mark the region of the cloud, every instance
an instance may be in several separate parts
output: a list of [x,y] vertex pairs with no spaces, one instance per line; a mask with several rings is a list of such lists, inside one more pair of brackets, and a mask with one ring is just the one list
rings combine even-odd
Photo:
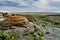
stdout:
[[5,13],[5,11],[10,12],[15,12],[13,11],[17,12],[28,11],[40,11],[40,10],[32,5],[28,5],[31,4],[29,2],[31,1],[28,2],[27,0],[26,2],[19,0],[15,1],[17,0],[8,0],[4,1],[0,1],[0,11],[4,11]]
[[60,2],[60,0],[50,0],[56,2]]
[[[49,2],[48,5],[50,5],[52,7],[50,8],[52,11],[56,11],[56,12],[59,12],[60,11],[60,1],[59,0],[49,0]],[[52,9],[51,9],[52,8]]]
[[8,6],[2,6],[1,8],[0,6],[0,11],[3,12],[35,12],[35,11],[39,12],[40,10],[37,8],[20,8]]
[[[4,11],[2,10],[6,11],[11,11],[12,9],[12,12],[14,8],[14,11],[22,11],[20,10],[25,11],[36,11],[34,12],[39,11],[60,11],[60,0],[0,0],[0,12],[1,10]],[[2,9],[2,8],[3,8],[4,9]]]
[[4,3],[2,2],[0,2],[0,6],[15,6],[20,5],[18,3],[9,1],[5,1]]
[[60,8],[60,0],[59,2],[57,1],[51,1],[50,0],[49,5],[59,8]]
[[8,0],[6,1],[11,1],[19,3],[21,5],[29,5],[33,3],[33,0]]
[[0,1],[0,6],[11,6],[23,8],[33,7],[32,3],[35,1],[38,1],[36,0],[26,0],[28,1],[24,0],[6,0],[4,1]]
[[32,4],[35,6],[40,8],[41,10],[45,10],[49,8],[48,5],[48,1],[46,0],[40,0]]
[[58,11],[60,8],[59,9],[60,5],[60,1],[58,0],[40,0],[32,4],[37,7],[38,7],[43,11]]

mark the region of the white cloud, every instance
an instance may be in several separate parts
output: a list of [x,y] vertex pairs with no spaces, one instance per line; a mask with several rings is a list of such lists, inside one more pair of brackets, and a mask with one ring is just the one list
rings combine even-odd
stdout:
[[15,2],[20,4],[21,5],[27,5],[27,3],[22,0],[0,0],[0,2],[5,3],[5,1]]
[[[60,0],[39,0],[39,1],[36,1],[35,2],[31,0],[25,1],[24,0],[0,0],[0,2],[3,2],[4,3],[4,1],[11,1],[11,2],[15,2],[19,4],[18,6],[29,6],[30,8],[25,9],[25,8],[17,8],[17,7],[12,7],[12,6],[10,7],[10,6],[7,7],[8,6],[0,7],[0,12],[2,10],[3,11],[3,10],[10,11],[12,10],[13,11],[14,10],[14,11],[21,11],[21,10],[24,11],[25,10],[25,11],[54,11],[54,10],[58,10],[59,8],[49,5],[49,3],[50,1],[53,1],[53,2],[60,2]],[[34,7],[33,10],[32,7]],[[1,9],[1,8],[3,8],[3,9]],[[35,8],[35,7],[37,7]],[[31,4],[30,4],[31,3]],[[8,7],[9,7],[9,8]]]
[[16,2],[20,4],[21,5],[29,5],[27,3],[22,0],[6,0],[9,1]]
[[50,1],[60,2],[60,0],[52,0]]
[[21,8],[8,6],[1,6],[0,8],[0,12],[35,12],[35,11],[37,12],[42,11],[37,8]]
[[[48,3],[51,1],[53,1],[51,0],[40,0],[32,4],[33,5],[39,8],[41,9],[39,10],[46,11],[54,11],[58,9],[58,8],[52,5],[52,6]],[[54,1],[58,1],[56,0],[54,0]]]
[[50,8],[48,4],[48,1],[46,0],[40,0],[36,2],[33,4],[33,5],[40,8],[42,10],[48,10]]

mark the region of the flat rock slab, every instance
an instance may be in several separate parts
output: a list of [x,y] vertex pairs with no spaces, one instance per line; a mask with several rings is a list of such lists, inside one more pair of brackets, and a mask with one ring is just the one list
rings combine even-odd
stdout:
[[12,29],[6,30],[2,30],[3,33],[21,33],[27,28],[17,27],[15,28],[17,29]]
[[15,27],[15,29],[11,28],[13,29],[3,30],[1,31],[4,33],[19,33],[24,34],[28,34],[29,31],[34,31],[34,28],[32,23],[31,22],[26,25],[23,26],[27,26],[27,28],[21,27]]

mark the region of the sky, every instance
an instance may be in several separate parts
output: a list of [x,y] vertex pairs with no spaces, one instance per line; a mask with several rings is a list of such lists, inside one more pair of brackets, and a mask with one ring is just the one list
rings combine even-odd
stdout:
[[60,0],[0,0],[0,12],[60,12]]

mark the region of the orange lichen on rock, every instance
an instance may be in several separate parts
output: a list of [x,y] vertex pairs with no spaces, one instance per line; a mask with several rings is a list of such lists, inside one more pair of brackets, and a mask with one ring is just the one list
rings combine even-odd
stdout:
[[27,18],[23,16],[19,16],[15,15],[17,16],[8,15],[7,13],[2,16],[7,17],[2,23],[15,25],[19,26],[24,24],[28,22],[29,22]]

